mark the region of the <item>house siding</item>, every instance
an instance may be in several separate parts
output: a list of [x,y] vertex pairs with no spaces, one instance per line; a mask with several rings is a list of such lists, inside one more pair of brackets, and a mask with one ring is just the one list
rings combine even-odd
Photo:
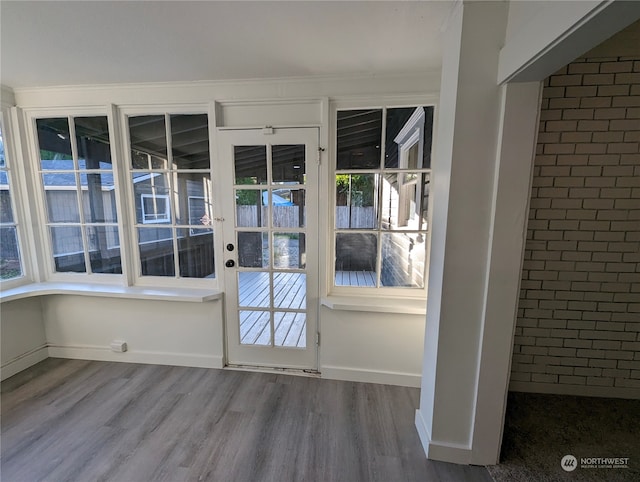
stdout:
[[554,391],[590,395],[604,394],[602,386],[614,397],[618,390],[640,389],[640,57],[579,58],[545,80],[532,190],[511,374],[512,388],[530,391]]

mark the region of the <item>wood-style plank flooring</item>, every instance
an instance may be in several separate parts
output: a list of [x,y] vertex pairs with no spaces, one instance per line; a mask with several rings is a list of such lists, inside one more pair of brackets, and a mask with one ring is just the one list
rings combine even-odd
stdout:
[[492,481],[485,468],[426,461],[413,423],[420,392],[416,389],[319,379],[277,374],[50,358],[2,383],[0,468],[3,482],[34,481],[248,481],[386,481]]

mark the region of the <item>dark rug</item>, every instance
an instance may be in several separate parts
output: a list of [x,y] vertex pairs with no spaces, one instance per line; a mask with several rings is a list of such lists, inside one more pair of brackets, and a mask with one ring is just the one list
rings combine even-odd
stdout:
[[[500,465],[486,467],[496,482],[607,481],[635,482],[640,481],[640,400],[632,400],[509,392]],[[589,467],[584,466],[581,459],[610,458],[628,458],[628,468],[611,468],[607,461],[588,460]],[[561,461],[565,455],[573,455],[576,459],[576,468],[569,472],[562,470]]]

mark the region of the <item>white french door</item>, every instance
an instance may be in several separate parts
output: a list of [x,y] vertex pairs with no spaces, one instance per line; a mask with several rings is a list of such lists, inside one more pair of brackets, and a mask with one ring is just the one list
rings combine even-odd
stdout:
[[218,150],[222,174],[221,196],[223,219],[227,364],[286,368],[317,369],[318,241],[318,128],[313,128],[218,130]]

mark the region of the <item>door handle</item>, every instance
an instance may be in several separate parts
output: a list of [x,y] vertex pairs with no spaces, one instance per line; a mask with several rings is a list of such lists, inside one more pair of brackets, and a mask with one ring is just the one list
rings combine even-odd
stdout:
[[225,264],[226,267],[231,268],[235,266],[235,261],[233,260],[227,260]]
[[234,250],[234,245],[230,243],[226,245],[226,249],[231,252]]

